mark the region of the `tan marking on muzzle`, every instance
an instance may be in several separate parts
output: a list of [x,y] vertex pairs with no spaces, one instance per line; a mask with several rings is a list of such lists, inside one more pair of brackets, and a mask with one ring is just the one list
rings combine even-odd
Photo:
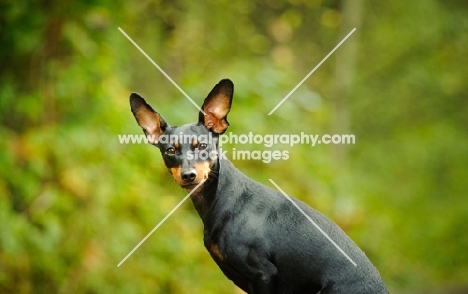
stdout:
[[184,182],[181,177],[181,167],[174,167],[169,169],[172,176],[177,183],[177,184],[182,185],[184,184]]
[[195,164],[195,168],[197,175],[195,182],[198,183],[202,180],[204,179],[204,180],[208,179],[209,174],[211,170],[210,167],[210,163],[206,161],[203,161],[203,162]]

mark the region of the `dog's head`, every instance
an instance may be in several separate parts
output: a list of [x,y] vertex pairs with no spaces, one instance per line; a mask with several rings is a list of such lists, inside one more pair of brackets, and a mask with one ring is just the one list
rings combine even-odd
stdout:
[[203,104],[199,113],[198,122],[176,127],[169,126],[159,113],[153,110],[142,97],[135,93],[131,93],[130,100],[131,110],[138,123],[143,130],[149,142],[160,149],[164,163],[176,182],[183,188],[192,189],[202,181],[207,180],[212,168],[217,161],[218,156],[218,138],[228,127],[227,115],[230,111],[234,88],[233,84],[229,79],[224,79],[217,84],[208,95]]

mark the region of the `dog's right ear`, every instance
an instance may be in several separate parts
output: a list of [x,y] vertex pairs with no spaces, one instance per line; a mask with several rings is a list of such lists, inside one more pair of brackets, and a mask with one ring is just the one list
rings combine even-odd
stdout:
[[158,144],[159,138],[163,133],[168,126],[164,119],[155,111],[150,107],[142,97],[135,93],[132,93],[130,97],[130,102],[131,110],[137,122],[142,129],[147,137],[148,141],[152,144]]
[[229,123],[227,119],[227,115],[230,110],[233,97],[234,86],[231,80],[227,79],[223,79],[215,86],[204,101],[202,108],[203,112],[199,111],[199,122],[205,125],[206,128],[215,133],[220,134],[224,133],[228,127]]

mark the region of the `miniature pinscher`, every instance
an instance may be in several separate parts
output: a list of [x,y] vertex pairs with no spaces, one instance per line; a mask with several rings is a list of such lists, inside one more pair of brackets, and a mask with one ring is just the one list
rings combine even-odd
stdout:
[[198,116],[198,122],[176,127],[169,126],[159,113],[155,112],[138,94],[132,93],[130,97],[131,111],[150,142],[160,149],[164,163],[176,182],[183,188],[192,193],[190,197],[204,225],[204,244],[211,256],[225,275],[246,292],[252,294],[297,294],[304,293],[366,294],[389,293],[378,271],[371,263],[364,253],[338,226],[322,214],[296,199],[292,199],[357,265],[352,264],[320,231],[289,201],[278,191],[252,180],[241,172],[228,160],[219,156],[218,139],[225,132],[229,125],[227,118],[233,98],[234,86],[230,80],[224,79],[215,86],[205,99]]

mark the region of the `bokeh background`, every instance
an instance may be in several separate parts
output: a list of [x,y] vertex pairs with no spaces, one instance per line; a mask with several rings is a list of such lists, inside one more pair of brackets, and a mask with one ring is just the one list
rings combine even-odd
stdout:
[[[142,144],[119,144],[118,134],[141,134],[128,107],[129,93],[140,92],[173,126],[196,121],[197,110],[117,29],[121,27],[199,104],[218,81],[229,76],[235,83],[235,99],[229,119],[232,133],[283,134],[355,134],[355,145],[273,146],[271,150],[288,150],[291,158],[266,164],[259,160],[233,162],[249,176],[268,185],[271,177],[286,191],[332,218],[359,244],[380,271],[392,293],[468,293],[468,83],[468,4],[461,0],[370,1],[356,0],[255,0],[169,1],[165,0],[121,1],[100,0],[74,1],[23,1],[3,0],[0,5],[0,293],[241,293],[224,277],[203,247],[201,222],[189,200],[118,269],[117,264],[185,195],[165,171],[157,148]],[[266,114],[356,26],[356,31],[272,116]],[[225,148],[257,149],[263,146],[229,145]]]

